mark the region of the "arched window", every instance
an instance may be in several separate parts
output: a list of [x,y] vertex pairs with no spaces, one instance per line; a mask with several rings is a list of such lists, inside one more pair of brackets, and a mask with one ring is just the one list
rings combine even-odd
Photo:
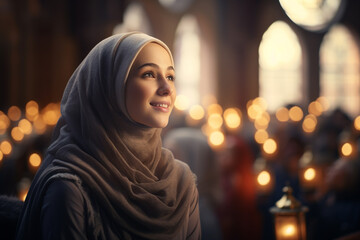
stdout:
[[325,97],[328,101],[330,110],[338,107],[343,109],[350,115],[354,116],[360,113],[360,65],[359,46],[355,41],[354,37],[346,27],[339,25],[334,25],[325,36],[320,49],[320,95]]
[[176,70],[176,81],[177,95],[182,97],[182,99],[186,99],[187,105],[188,107],[200,103],[200,62],[201,57],[200,48],[200,40],[199,27],[197,21],[193,16],[188,15],[183,17],[178,26],[176,32],[174,46],[174,58]]
[[151,35],[152,31],[149,21],[145,12],[142,6],[138,3],[131,3],[127,8],[124,13],[124,19],[123,23],[116,25],[113,31],[113,34],[132,31],[138,31],[146,33]]
[[263,35],[259,48],[259,95],[266,100],[270,112],[276,111],[276,109],[287,104],[300,104],[302,101],[303,91],[304,91],[302,83],[302,50],[297,37],[291,28],[284,22],[277,21],[271,25]]

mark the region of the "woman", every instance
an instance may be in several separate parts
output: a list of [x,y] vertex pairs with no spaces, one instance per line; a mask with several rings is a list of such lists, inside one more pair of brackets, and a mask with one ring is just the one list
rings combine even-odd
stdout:
[[32,184],[18,226],[17,239],[200,239],[200,228],[198,204],[198,194],[193,175],[188,166],[174,159],[170,151],[163,149],[160,136],[161,129],[167,125],[169,116],[173,107],[176,93],[174,84],[175,76],[173,60],[170,51],[166,45],[159,40],[142,33],[127,33],[109,37],[98,44],[83,61],[73,74],[65,90],[61,104],[62,115],[54,131],[54,139],[48,150],[47,155]]

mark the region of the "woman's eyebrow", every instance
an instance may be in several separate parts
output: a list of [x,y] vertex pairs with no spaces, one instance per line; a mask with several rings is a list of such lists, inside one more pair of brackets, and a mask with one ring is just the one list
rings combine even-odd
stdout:
[[[148,66],[158,68],[160,67],[156,64],[154,63],[146,63],[144,64],[143,64],[136,68],[138,69],[138,70],[144,67]],[[168,68],[167,66],[167,70],[171,70],[175,71],[174,67],[173,66],[169,66]]]

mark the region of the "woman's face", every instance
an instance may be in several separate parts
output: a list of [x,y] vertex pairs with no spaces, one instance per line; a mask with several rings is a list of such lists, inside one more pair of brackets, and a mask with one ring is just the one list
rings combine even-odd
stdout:
[[175,84],[174,86],[175,74],[174,67],[168,53],[161,45],[154,43],[149,43],[141,50],[134,62],[129,74],[126,86],[125,98],[127,111],[132,119],[136,122],[154,128],[163,128],[167,126],[170,114],[173,108],[176,95]]

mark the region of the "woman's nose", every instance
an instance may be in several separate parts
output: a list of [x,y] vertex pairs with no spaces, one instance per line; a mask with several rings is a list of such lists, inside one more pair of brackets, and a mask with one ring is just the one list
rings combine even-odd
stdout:
[[172,95],[174,89],[173,88],[172,84],[170,84],[169,80],[165,78],[161,77],[163,78],[159,79],[159,83],[158,94],[162,96],[165,96]]

